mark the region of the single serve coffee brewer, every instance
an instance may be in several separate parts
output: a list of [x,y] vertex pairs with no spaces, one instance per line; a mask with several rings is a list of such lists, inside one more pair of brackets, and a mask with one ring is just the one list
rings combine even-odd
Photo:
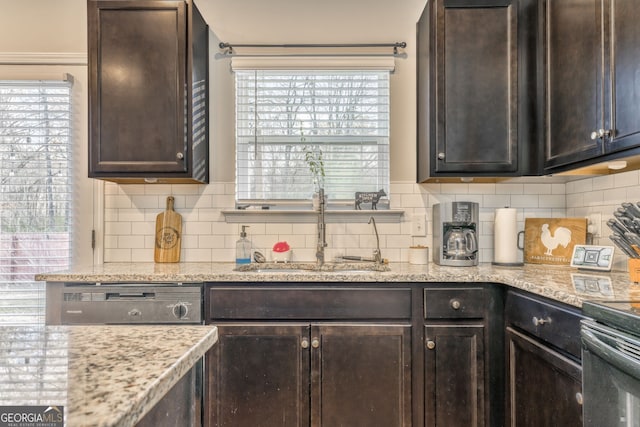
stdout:
[[478,243],[477,230],[479,223],[479,203],[459,201],[461,202],[450,202],[433,205],[433,260],[437,265],[454,266],[473,266],[478,264]]

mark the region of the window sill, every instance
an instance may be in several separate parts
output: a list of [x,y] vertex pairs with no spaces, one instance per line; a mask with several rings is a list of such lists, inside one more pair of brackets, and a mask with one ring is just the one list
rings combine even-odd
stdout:
[[[318,216],[317,211],[310,210],[282,210],[270,209],[266,210],[258,209],[250,210],[226,210],[222,211],[227,223],[316,223]],[[325,210],[325,223],[356,223],[367,222],[372,215],[378,223],[400,223],[401,219],[404,214],[404,210],[383,210]]]

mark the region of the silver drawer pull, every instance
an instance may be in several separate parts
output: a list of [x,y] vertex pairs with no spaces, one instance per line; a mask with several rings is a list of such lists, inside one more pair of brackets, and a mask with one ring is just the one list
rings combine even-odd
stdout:
[[543,318],[539,318],[534,316],[532,320],[534,325],[537,326],[543,325],[549,323],[553,322],[552,321],[550,317]]
[[305,338],[301,342],[301,346],[304,350],[305,349],[309,348],[309,340]]
[[579,405],[583,405],[583,397],[582,393],[578,392],[577,392],[575,396],[576,400],[576,401],[578,404]]
[[427,340],[426,345],[428,349],[432,350],[434,349],[436,345],[434,341],[432,340]]
[[459,300],[455,299],[453,300],[451,300],[450,304],[451,308],[455,310],[459,310],[461,306],[461,304]]

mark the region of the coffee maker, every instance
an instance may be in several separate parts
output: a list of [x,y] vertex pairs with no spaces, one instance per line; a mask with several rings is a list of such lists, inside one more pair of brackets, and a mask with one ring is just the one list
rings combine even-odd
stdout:
[[439,265],[454,266],[473,266],[478,264],[478,243],[477,230],[479,222],[479,203],[462,201],[437,204],[433,206],[433,262]]

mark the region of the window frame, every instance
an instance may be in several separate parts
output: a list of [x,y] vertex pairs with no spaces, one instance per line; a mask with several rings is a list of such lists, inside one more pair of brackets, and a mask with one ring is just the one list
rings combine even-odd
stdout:
[[[390,182],[390,76],[389,70],[362,70],[355,68],[344,70],[308,69],[303,70],[279,69],[275,70],[243,69],[241,75],[249,80],[252,73],[256,83],[262,70],[266,80],[275,73],[284,74],[322,76],[341,74],[361,77],[366,73],[374,72],[378,80],[383,75],[384,80],[376,86],[375,98],[383,97],[384,103],[375,102],[374,107],[381,107],[376,113],[379,119],[371,121],[383,124],[376,127],[366,128],[362,135],[352,135],[350,130],[343,135],[317,135],[318,131],[307,122],[295,121],[299,127],[290,125],[284,128],[277,128],[286,132],[284,136],[269,135],[265,136],[258,132],[242,134],[241,126],[254,120],[254,124],[259,121],[257,116],[262,113],[255,110],[251,111],[239,100],[242,96],[240,86],[238,74],[235,75],[236,93],[235,97],[236,115],[236,142],[235,147],[236,159],[236,205],[259,204],[275,205],[281,207],[305,205],[312,197],[314,191],[311,184],[300,184],[297,197],[278,197],[278,192],[260,196],[261,190],[250,196],[251,178],[244,175],[242,171],[250,168],[249,163],[256,160],[250,157],[251,146],[255,149],[273,145],[289,146],[292,152],[305,146],[323,146],[337,142],[342,142],[341,147],[353,146],[372,147],[375,154],[372,161],[361,155],[356,161],[363,165],[367,162],[384,162],[384,166],[375,169],[375,182],[363,187],[358,187],[356,182],[364,176],[361,169],[343,169],[348,172],[355,170],[351,190],[343,191],[336,190],[332,196],[331,188],[336,185],[341,178],[330,178],[343,170],[331,165],[339,162],[330,158],[333,154],[325,148],[323,152],[328,172],[333,169],[333,174],[327,173],[327,191],[330,204],[353,206],[356,191],[378,191],[382,188],[387,194],[387,198],[381,201],[380,207],[389,209],[388,197]],[[304,167],[297,163],[291,173],[304,179]],[[382,135],[373,135],[380,130],[384,130]],[[274,156],[273,161],[282,161]],[[302,114],[312,115],[315,111]],[[310,174],[307,179],[312,182]],[[242,167],[240,162],[246,162]],[[305,190],[307,195],[301,195]],[[254,97],[256,89],[254,85]]]

